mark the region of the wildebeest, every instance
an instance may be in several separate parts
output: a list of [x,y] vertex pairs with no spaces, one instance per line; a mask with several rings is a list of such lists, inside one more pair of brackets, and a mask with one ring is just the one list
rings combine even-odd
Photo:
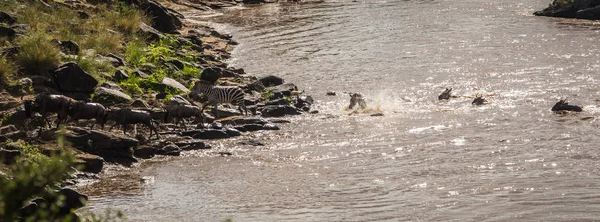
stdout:
[[167,113],[165,116],[165,122],[169,122],[171,119],[175,119],[175,123],[177,126],[181,120],[185,128],[187,128],[185,124],[182,120],[186,118],[188,118],[195,117],[197,121],[199,119],[203,121],[203,117],[201,109],[199,107],[191,105],[177,105],[179,106],[167,107]]
[[50,127],[51,125],[47,118],[49,114],[53,113],[57,113],[58,117],[56,122],[57,128],[62,121],[66,120],[68,111],[72,100],[71,98],[61,95],[57,95],[46,93],[41,93],[36,96],[34,100],[24,100],[25,113],[28,118],[31,118],[35,112],[39,112]]
[[365,109],[367,105],[363,95],[359,93],[349,93],[350,97],[351,97],[349,107],[348,105],[348,109],[353,109],[353,107],[357,104],[359,105],[361,109]]
[[476,94],[475,98],[472,103],[474,105],[483,105],[487,103],[487,99],[486,101],[481,94]]
[[157,131],[157,127],[158,123],[157,121],[153,120],[149,112],[140,110],[134,110],[127,108],[123,108],[118,110],[108,110],[108,116],[107,120],[112,120],[116,123],[108,129],[111,130],[117,125],[121,125],[123,128],[123,133],[126,134],[127,125],[133,124],[135,129],[135,124],[140,124],[140,123],[145,125],[150,129],[150,133],[149,137],[151,137],[153,130],[159,139],[160,137]]
[[438,96],[438,100],[449,100],[451,98],[451,94],[452,88],[446,88],[444,92]]
[[560,100],[553,106],[551,110],[555,112],[564,111],[568,111],[581,112],[582,110],[582,108],[578,106],[574,105],[569,105],[566,98],[565,100]]
[[107,109],[102,105],[98,103],[90,103],[83,101],[78,101],[71,104],[67,114],[72,118],[68,121],[77,121],[80,119],[95,119],[96,123],[92,124],[91,129],[93,129],[94,125],[97,124],[101,126],[101,129],[104,129],[104,126],[107,120]]

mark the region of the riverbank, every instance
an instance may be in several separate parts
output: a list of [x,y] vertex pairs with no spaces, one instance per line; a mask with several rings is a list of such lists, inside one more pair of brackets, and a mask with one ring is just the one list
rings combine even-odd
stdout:
[[592,20],[600,20],[600,2],[596,1],[584,0],[553,0],[548,7],[542,10],[534,12],[534,15],[541,16],[545,16],[567,18],[572,18]]
[[[245,135],[264,130],[279,130],[277,124],[267,118],[301,114],[311,111],[312,97],[303,94],[295,85],[271,75],[261,78],[246,74],[244,70],[231,67],[225,62],[236,43],[230,35],[223,34],[195,19],[185,18],[199,14],[209,15],[217,8],[238,6],[242,2],[208,1],[121,1],[117,2],[36,1],[21,3],[2,3],[2,63],[7,69],[2,70],[0,105],[2,119],[0,156],[5,164],[12,164],[25,153],[24,147],[33,147],[36,153],[52,156],[65,150],[75,153],[76,161],[81,170],[69,184],[93,183],[106,174],[112,174],[116,171],[128,172],[132,166],[156,156],[178,156],[183,152],[191,150],[210,150],[212,141]],[[134,135],[130,132],[124,135],[120,130],[93,130],[86,127],[94,123],[90,120],[57,129],[39,129],[40,117],[28,118],[20,100],[32,100],[40,93],[63,95],[75,100],[92,101],[114,110],[128,108],[146,111],[157,121],[165,121],[165,107],[173,102],[177,95],[187,95],[196,81],[208,81],[224,86],[237,86],[246,93],[245,104],[254,115],[247,117],[240,116],[236,109],[219,108],[220,120],[213,117],[210,112],[204,112],[209,123],[192,123],[183,128],[168,122],[160,122],[160,139],[148,138],[146,132]],[[226,151],[209,152],[209,155],[234,155]],[[8,171],[8,166],[3,166],[1,171]],[[252,1],[242,3],[265,3]]]

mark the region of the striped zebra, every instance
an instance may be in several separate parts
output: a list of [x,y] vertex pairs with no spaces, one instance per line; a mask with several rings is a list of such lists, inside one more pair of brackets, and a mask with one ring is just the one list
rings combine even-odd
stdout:
[[217,107],[219,103],[228,103],[237,105],[239,110],[242,115],[247,115],[248,111],[244,101],[244,92],[238,87],[230,87],[216,86],[210,83],[200,80],[202,81],[197,81],[191,91],[191,94],[195,95],[204,94],[208,101],[202,106],[201,112],[203,112],[207,105],[214,105],[214,109],[216,114],[216,119],[219,119],[218,111]]

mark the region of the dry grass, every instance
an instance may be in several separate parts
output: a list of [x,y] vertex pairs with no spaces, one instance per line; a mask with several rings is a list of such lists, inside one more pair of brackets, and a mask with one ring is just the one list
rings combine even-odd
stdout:
[[0,57],[0,88],[4,88],[8,86],[12,81],[17,70],[17,66],[15,64],[8,60],[4,57]]
[[37,33],[30,33],[26,36],[19,39],[18,44],[20,46],[19,51],[16,55],[14,60],[24,74],[29,75],[42,74],[58,66],[61,58],[59,49],[51,41],[51,37],[43,33]]

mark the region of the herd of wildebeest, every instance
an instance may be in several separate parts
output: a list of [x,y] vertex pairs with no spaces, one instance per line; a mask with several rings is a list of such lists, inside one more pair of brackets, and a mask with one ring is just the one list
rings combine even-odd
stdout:
[[[109,120],[115,123],[108,129],[111,130],[116,126],[122,126],[124,135],[129,125],[143,124],[150,129],[150,138],[154,134],[159,138],[158,128],[159,122],[154,119],[150,112],[143,110],[139,110],[128,108],[123,108],[113,109],[107,108],[101,104],[87,101],[78,101],[63,95],[58,95],[46,93],[40,93],[32,100],[24,100],[25,113],[27,118],[32,118],[35,113],[39,113],[43,121],[50,126],[52,125],[48,118],[52,114],[57,114],[57,118],[55,122],[57,128],[61,124],[65,124],[83,119],[88,120],[94,119],[95,123],[91,127],[93,130],[94,125],[99,125],[103,130],[105,125]],[[193,118],[201,120],[203,124],[205,119],[203,112],[206,105],[201,108],[188,102],[183,96],[174,96],[165,108],[164,122],[173,122],[177,125],[181,124],[185,127],[184,119]],[[573,105],[569,105],[566,99],[562,99],[553,106],[551,110],[556,112],[567,111],[581,112],[583,108]],[[348,93],[350,97],[350,102],[349,109],[353,109],[358,104],[363,110],[367,106],[363,95],[359,93]],[[438,97],[439,100],[448,100],[457,96],[451,96],[452,88],[446,88]],[[476,105],[483,105],[489,103],[478,93],[471,104]],[[245,114],[240,106],[240,112],[247,116],[247,109]]]

